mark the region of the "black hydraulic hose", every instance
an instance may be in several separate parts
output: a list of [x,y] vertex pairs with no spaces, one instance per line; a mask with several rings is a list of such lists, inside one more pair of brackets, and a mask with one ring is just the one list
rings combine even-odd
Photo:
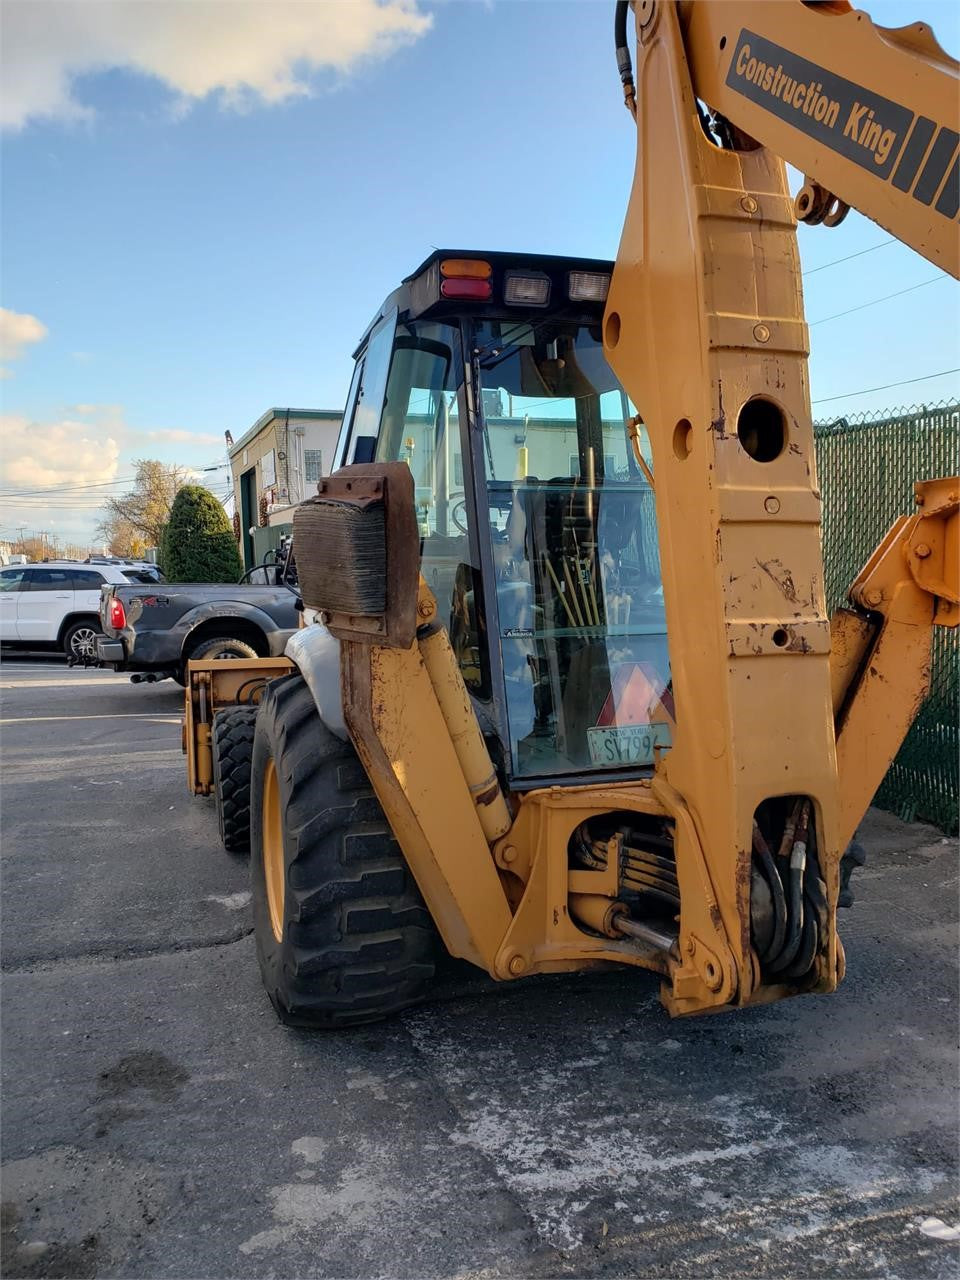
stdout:
[[614,28],[617,63],[624,94],[624,101],[631,113],[635,115],[635,88],[632,69],[632,62],[627,40],[627,23],[629,7],[628,0],[617,0],[615,11]]
[[619,66],[621,50],[625,53],[628,66],[630,61],[629,50],[627,44],[627,23],[629,7],[629,0],[617,0],[615,7],[614,30],[617,55]]
[[811,910],[805,914],[800,946],[797,957],[794,962],[783,972],[783,977],[794,978],[802,977],[807,974],[812,965],[819,946],[819,930],[815,916]]
[[787,928],[787,908],[784,887],[770,850],[765,841],[756,822],[754,822],[753,833],[753,849],[759,861],[761,871],[764,875],[771,893],[774,913],[774,929],[770,942],[760,957],[762,962],[766,963],[776,958],[783,946]]
[[779,956],[773,958],[769,967],[778,972],[790,967],[795,961],[803,939],[804,921],[804,902],[803,885],[806,866],[806,852],[810,807],[806,800],[801,807],[789,863],[789,930],[787,940]]

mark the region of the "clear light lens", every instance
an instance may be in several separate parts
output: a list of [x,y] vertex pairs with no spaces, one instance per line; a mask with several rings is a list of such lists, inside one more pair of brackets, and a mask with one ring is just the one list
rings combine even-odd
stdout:
[[504,296],[507,303],[537,306],[543,306],[547,304],[550,292],[550,279],[544,275],[531,275],[508,272],[505,278]]
[[597,301],[602,302],[606,300],[611,278],[609,274],[574,271],[569,273],[568,290],[570,300]]

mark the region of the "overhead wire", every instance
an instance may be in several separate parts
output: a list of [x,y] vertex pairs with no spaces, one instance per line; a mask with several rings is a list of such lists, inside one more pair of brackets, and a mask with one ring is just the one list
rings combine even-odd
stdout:
[[909,385],[934,379],[956,373],[960,373],[960,368],[955,368],[928,375],[871,388],[862,389],[852,392],[812,400],[810,404],[819,404],[859,395],[868,394],[901,386]]
[[135,482],[136,476],[109,481],[78,485],[52,485],[45,488],[24,489],[18,490],[0,491],[0,498],[31,496],[39,496],[50,493],[76,492]]
[[813,268],[805,269],[801,272],[804,276],[808,276],[880,249],[899,242],[894,237],[875,245]]
[[914,291],[949,278],[945,275],[940,275],[906,288],[848,309],[830,316],[823,317],[818,320],[810,322],[810,327],[845,316]]

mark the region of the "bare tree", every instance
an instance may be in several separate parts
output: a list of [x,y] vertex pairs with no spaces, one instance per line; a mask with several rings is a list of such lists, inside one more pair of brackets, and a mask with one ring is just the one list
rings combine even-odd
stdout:
[[134,488],[124,495],[107,499],[104,505],[104,516],[97,531],[111,547],[124,545],[130,552],[135,541],[142,546],[159,546],[175,495],[186,481],[190,473],[188,468],[163,463],[157,460],[137,460]]

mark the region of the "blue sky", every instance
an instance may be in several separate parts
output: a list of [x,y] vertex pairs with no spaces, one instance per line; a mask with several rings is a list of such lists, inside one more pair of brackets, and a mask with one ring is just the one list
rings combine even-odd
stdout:
[[[66,486],[124,481],[136,457],[157,457],[199,468],[224,462],[224,429],[238,437],[271,405],[340,409],[347,391],[353,346],[381,298],[435,246],[615,255],[632,177],[635,136],[621,101],[612,45],[612,0],[456,2],[346,0],[305,3],[108,3],[5,0],[4,57],[10,60],[4,101],[1,306],[15,313],[3,365],[4,471],[0,491],[55,490],[3,503],[0,539],[24,524],[76,539],[92,532],[102,489],[64,491]],[[836,400],[832,398],[959,367],[957,286],[906,247],[894,243],[831,266],[890,237],[854,212],[837,230],[801,228],[815,417],[958,397],[960,374]],[[867,0],[864,6],[881,25],[929,20],[949,53],[960,49],[960,6],[938,0]],[[921,288],[836,320],[832,315],[919,284]],[[228,472],[206,473],[222,493]]]

